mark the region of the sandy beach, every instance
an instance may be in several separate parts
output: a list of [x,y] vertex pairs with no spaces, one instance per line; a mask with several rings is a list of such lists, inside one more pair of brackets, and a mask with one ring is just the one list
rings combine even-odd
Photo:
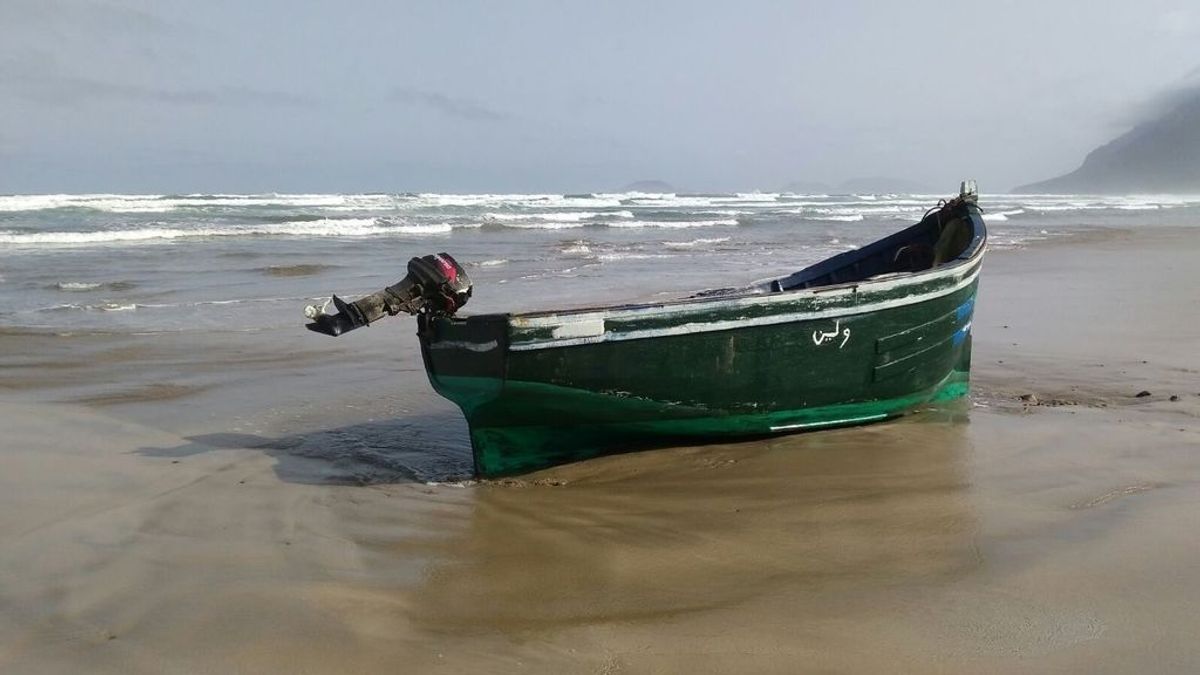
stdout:
[[428,388],[409,325],[367,331],[354,343],[315,342],[303,331],[179,338],[10,330],[0,340],[0,673],[661,672],[1190,672],[1200,668],[1200,423],[1200,288],[1194,279],[1200,244],[1192,227],[1095,231],[988,253],[975,319],[971,400],[883,424],[742,443],[670,449],[605,458],[504,481],[471,483],[464,425],[457,411]]

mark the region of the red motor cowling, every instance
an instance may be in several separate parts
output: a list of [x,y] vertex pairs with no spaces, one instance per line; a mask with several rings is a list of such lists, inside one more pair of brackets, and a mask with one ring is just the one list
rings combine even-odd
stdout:
[[348,303],[333,294],[331,301],[337,310],[337,314],[326,314],[325,307],[307,306],[304,313],[311,321],[305,327],[319,333],[335,336],[362,326],[366,326],[384,316],[393,316],[401,312],[412,314],[452,315],[465,304],[471,295],[472,286],[466,271],[448,253],[411,258],[408,264],[408,275],[399,282],[380,291]]

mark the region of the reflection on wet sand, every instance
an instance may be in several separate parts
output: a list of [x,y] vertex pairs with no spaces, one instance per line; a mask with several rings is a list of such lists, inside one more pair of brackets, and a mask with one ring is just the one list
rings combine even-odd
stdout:
[[[573,627],[670,621],[690,613],[729,609],[758,596],[825,593],[912,580],[956,577],[980,565],[964,463],[967,446],[964,423],[947,414],[929,414],[878,426],[784,437],[762,442],[657,451],[602,459],[541,473],[560,487],[480,485],[463,528],[433,543],[395,542],[390,549],[397,561],[412,557],[414,545],[436,560],[422,583],[412,590],[412,617],[417,628],[449,641],[465,634],[492,634],[523,641]],[[793,623],[806,613],[798,604],[792,616],[776,618]]]
[[168,447],[146,447],[136,450],[141,456],[161,458],[181,458],[227,449],[257,450],[275,460],[274,471],[279,479],[291,483],[314,485],[372,485],[435,481],[465,481],[471,478],[471,458],[465,422],[451,414],[440,413],[414,414],[404,418],[375,421],[272,438],[237,432],[210,433],[186,437],[184,443]]

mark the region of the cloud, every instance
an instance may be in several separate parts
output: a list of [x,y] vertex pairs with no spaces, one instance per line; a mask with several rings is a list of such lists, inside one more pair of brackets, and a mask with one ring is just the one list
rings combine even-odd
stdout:
[[401,87],[392,90],[388,96],[389,100],[406,105],[431,109],[450,117],[479,122],[494,122],[510,119],[512,115],[494,109],[474,100],[451,96],[437,92]]
[[1200,100],[1200,67],[1197,67],[1172,86],[1147,100],[1134,105],[1130,111],[1118,121],[1130,126],[1136,126],[1142,123],[1159,119],[1184,106],[1193,104]]
[[199,88],[178,88],[110,81],[79,75],[64,73],[52,59],[33,61],[27,58],[22,61],[12,60],[0,61],[0,82],[9,94],[37,103],[56,105],[77,105],[100,102],[154,103],[189,106],[256,106],[301,107],[317,103],[312,97],[286,92],[259,89],[233,85],[221,85]]
[[1158,17],[1156,27],[1159,33],[1171,38],[1189,39],[1200,32],[1200,18],[1194,10],[1183,8],[1177,8],[1166,12]]
[[5,0],[0,6],[0,25],[19,31],[36,30],[48,30],[63,33],[119,33],[137,34],[154,33],[169,34],[175,31],[179,26],[146,11],[109,2],[95,2],[84,0]]

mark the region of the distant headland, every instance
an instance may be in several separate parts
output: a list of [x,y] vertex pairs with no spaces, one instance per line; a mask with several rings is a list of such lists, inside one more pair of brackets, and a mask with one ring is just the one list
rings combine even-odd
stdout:
[[619,192],[634,192],[650,194],[673,194],[677,192],[676,188],[669,183],[661,180],[641,180],[626,184]]
[[1200,88],[1194,88],[1180,94],[1157,116],[1141,123],[1128,132],[1088,153],[1079,169],[1062,176],[1014,188],[1013,193],[1082,193],[1105,194],[1156,193],[1200,194]]

